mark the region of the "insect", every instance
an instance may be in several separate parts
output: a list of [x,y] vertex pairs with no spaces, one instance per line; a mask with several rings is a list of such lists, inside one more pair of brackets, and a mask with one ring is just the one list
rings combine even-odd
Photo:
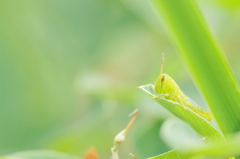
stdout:
[[151,85],[151,87],[155,89],[155,90],[158,95],[151,98],[153,99],[157,98],[162,97],[164,96],[166,99],[177,102],[178,103],[185,108],[186,107],[188,108],[202,117],[208,120],[209,121],[211,121],[213,118],[211,114],[211,113],[196,106],[191,103],[183,93],[180,89],[178,85],[176,83],[169,75],[162,73],[163,72],[164,62],[164,54],[162,54],[162,61],[161,65],[160,74],[155,83],[155,85]]

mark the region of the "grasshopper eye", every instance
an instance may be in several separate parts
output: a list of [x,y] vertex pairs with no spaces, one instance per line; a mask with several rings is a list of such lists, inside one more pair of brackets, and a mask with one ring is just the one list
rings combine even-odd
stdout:
[[161,81],[162,82],[164,82],[166,78],[166,76],[164,74],[162,78]]

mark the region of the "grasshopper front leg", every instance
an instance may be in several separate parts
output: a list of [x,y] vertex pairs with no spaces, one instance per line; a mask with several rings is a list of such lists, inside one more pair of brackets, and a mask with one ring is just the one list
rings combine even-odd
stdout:
[[153,89],[155,90],[155,85],[154,85],[150,83],[150,84],[147,85],[149,86]]
[[169,94],[160,94],[160,95],[153,97],[150,99],[154,99],[162,97],[169,96]]

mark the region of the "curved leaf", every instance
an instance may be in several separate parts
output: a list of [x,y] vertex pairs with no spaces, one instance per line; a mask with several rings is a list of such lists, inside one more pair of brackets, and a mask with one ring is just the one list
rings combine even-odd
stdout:
[[[173,101],[162,98],[155,98],[155,100],[168,110],[173,114],[184,121],[188,123],[196,132],[209,141],[210,141],[213,143],[217,143],[225,140],[224,138],[208,121],[189,109],[187,108],[185,108],[179,104]],[[151,96],[153,97],[157,95],[156,94],[155,90],[148,85],[138,87],[140,88]]]
[[149,159],[175,159],[173,158],[182,159],[188,159],[189,155],[184,154],[179,151],[180,150],[174,149],[176,150],[172,150],[160,155],[148,158]]

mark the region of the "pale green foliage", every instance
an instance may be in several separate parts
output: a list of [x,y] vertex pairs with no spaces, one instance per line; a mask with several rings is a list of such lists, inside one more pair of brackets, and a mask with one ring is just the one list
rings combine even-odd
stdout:
[[0,159],[27,159],[25,158],[13,157],[0,157]]
[[37,150],[35,151],[29,151],[17,152],[9,155],[5,157],[0,158],[1,159],[81,159],[80,157],[74,156],[64,153],[55,151],[45,150]]
[[176,158],[183,159],[187,159],[188,157],[188,155],[183,154],[177,150],[174,150],[167,152],[158,156],[156,156],[148,158],[149,159],[172,159]]
[[239,148],[240,142],[240,134],[237,134],[226,142],[225,141],[214,145],[202,146],[188,147],[182,148],[178,150],[176,149],[165,153],[160,155],[149,158],[150,159],[169,159],[173,158],[184,159],[198,159],[196,158],[202,159],[204,155],[208,157],[219,158],[234,159],[234,157],[229,157],[232,156],[239,155],[240,153],[240,146]]

